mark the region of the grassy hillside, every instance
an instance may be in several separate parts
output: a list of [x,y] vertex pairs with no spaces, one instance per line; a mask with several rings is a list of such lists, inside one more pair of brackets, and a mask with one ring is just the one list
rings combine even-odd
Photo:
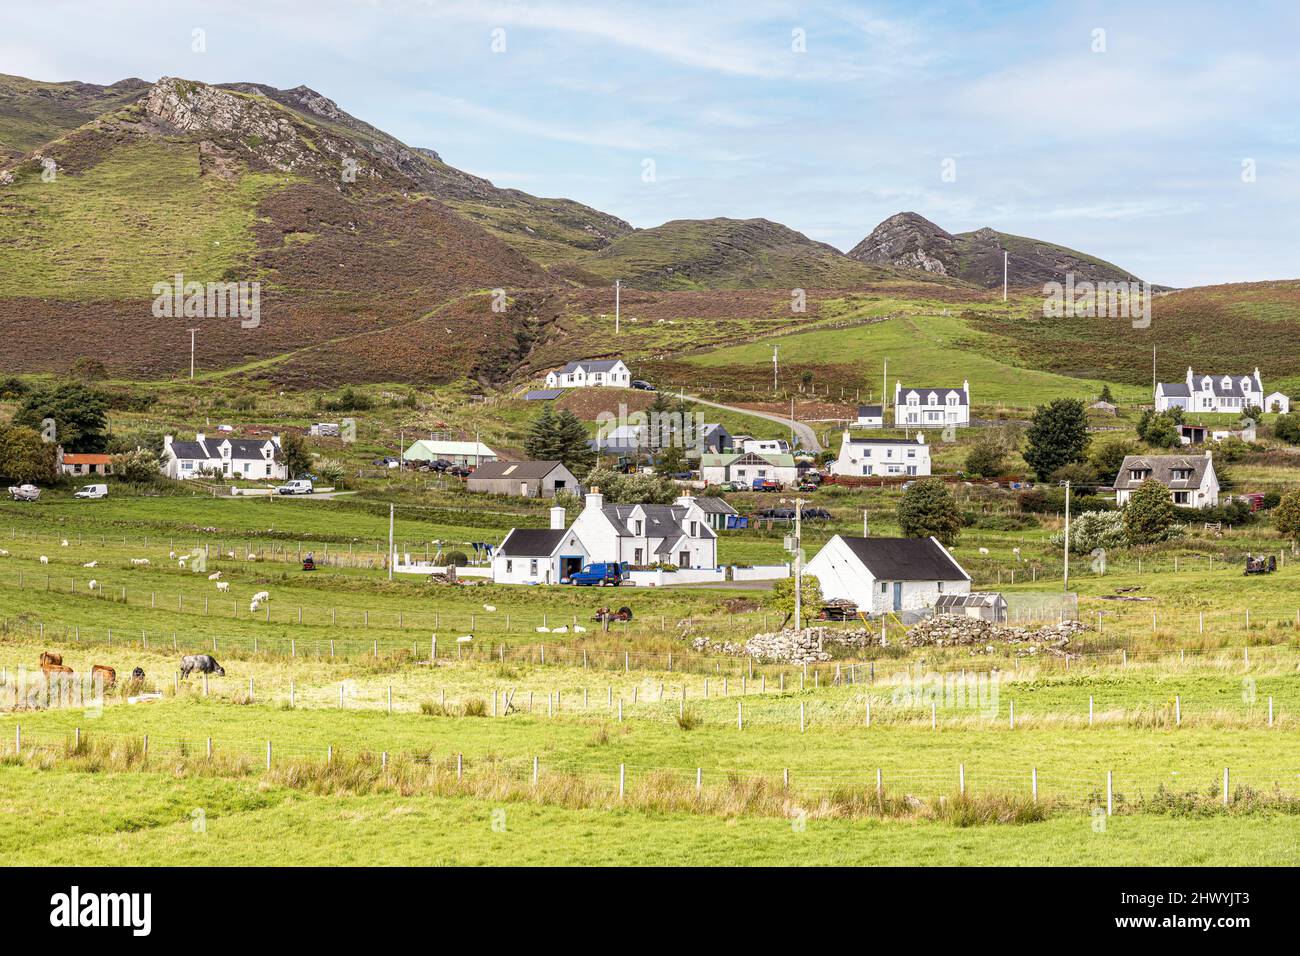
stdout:
[[77,82],[48,83],[0,73],[0,161],[29,152],[102,114],[134,102],[148,89],[148,84],[138,80],[125,80],[107,87]]

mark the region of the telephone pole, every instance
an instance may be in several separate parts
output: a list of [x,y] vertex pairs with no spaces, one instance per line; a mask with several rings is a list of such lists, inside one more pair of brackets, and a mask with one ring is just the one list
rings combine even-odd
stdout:
[[796,633],[802,629],[802,551],[801,528],[802,506],[808,502],[803,498],[788,499],[781,498],[781,504],[789,503],[795,506],[795,515],[794,590],[795,599],[794,626]]
[[1004,250],[1004,280],[1003,301],[1007,302],[1008,268],[1008,261],[1009,255],[1008,251]]
[[772,361],[773,365],[773,385],[774,393],[778,390],[778,346],[774,345]]
[[196,328],[187,329],[189,330],[191,337],[191,346],[190,379],[193,380],[195,376],[195,336],[198,329]]
[[1065,485],[1065,518],[1064,541],[1064,579],[1063,590],[1068,592],[1069,576],[1070,542],[1070,509],[1071,487],[1070,481],[1066,480]]
[[617,335],[620,331],[621,295],[621,279],[616,279],[616,284],[615,288],[616,294],[616,309],[615,313],[616,325],[615,331]]

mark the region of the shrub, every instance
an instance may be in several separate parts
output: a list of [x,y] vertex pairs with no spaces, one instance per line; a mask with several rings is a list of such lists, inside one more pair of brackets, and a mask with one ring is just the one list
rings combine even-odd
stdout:
[[[1086,554],[1098,549],[1108,550],[1123,547],[1128,543],[1123,514],[1114,511],[1106,512],[1093,511],[1083,513],[1072,519],[1070,530],[1070,549],[1072,553],[1081,553]],[[1053,545],[1059,547],[1064,545],[1064,530],[1053,535],[1050,540]]]
[[1122,513],[1127,537],[1132,544],[1146,544],[1164,539],[1167,531],[1174,522],[1175,513],[1168,489],[1164,484],[1154,479],[1147,479],[1131,496]]
[[941,480],[932,478],[915,482],[904,493],[897,507],[897,516],[901,532],[908,537],[922,537],[933,536],[947,546],[956,543],[962,524],[962,516],[954,497]]

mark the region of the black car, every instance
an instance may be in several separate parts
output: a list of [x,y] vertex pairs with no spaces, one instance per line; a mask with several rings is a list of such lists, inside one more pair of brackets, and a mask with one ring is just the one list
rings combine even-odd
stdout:
[[433,471],[440,472],[444,472],[451,468],[452,468],[452,462],[442,459],[438,459],[430,462],[429,466]]
[[631,388],[640,390],[653,391],[657,391],[656,387],[647,381],[637,379],[630,382]]

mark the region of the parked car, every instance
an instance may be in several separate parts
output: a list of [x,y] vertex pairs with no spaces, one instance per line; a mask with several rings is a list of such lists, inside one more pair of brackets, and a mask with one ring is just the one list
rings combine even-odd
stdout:
[[9,486],[8,491],[11,498],[16,501],[35,501],[39,499],[41,493],[39,488],[30,484],[24,484],[16,486]]
[[631,388],[640,390],[653,391],[657,391],[657,388],[652,384],[644,380],[637,379],[630,381]]
[[630,578],[627,562],[616,563],[612,562],[591,563],[578,572],[573,573],[570,578],[570,584],[581,586],[619,586]]
[[694,472],[690,471],[683,471],[681,472],[674,472],[669,475],[670,478],[676,480],[691,480],[694,476]]
[[282,495],[312,494],[314,490],[312,481],[308,479],[299,479],[289,481],[275,489],[276,493]]
[[105,484],[90,484],[83,487],[74,494],[74,498],[83,499],[95,499],[106,498],[108,495],[108,486]]

